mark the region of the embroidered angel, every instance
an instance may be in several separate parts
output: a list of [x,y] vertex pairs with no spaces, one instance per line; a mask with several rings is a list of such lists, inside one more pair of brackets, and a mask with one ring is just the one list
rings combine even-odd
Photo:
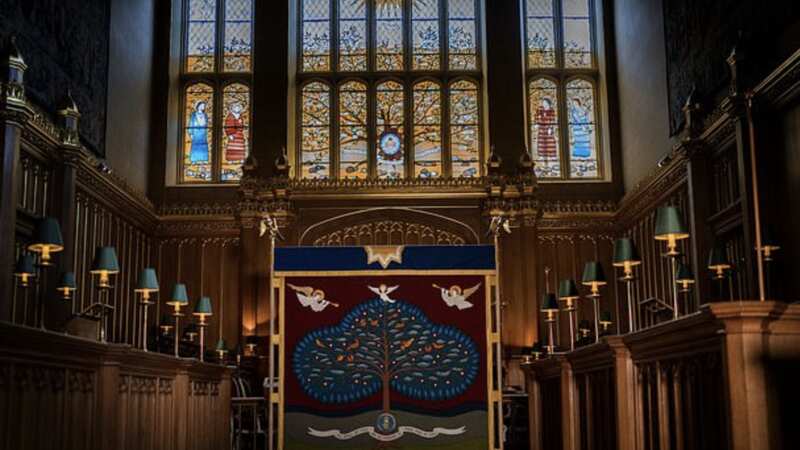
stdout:
[[481,285],[480,283],[472,287],[462,291],[461,287],[457,285],[452,286],[448,289],[439,286],[433,283],[433,287],[440,290],[442,299],[448,307],[455,307],[459,310],[469,309],[474,305],[466,300],[475,293]]
[[369,290],[379,295],[380,299],[384,302],[389,303],[395,303],[395,300],[390,298],[389,294],[395,291],[399,286],[388,287],[384,284],[379,285],[381,286],[377,287],[368,286]]
[[297,286],[287,283],[288,286],[296,292],[297,298],[300,303],[303,307],[310,307],[313,312],[321,312],[326,309],[329,305],[338,308],[339,304],[326,300],[324,291],[310,287],[305,287]]

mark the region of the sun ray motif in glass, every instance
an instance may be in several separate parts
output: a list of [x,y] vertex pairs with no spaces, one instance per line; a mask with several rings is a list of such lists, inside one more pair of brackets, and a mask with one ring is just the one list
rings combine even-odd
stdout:
[[376,150],[377,172],[378,178],[385,179],[401,178],[405,176],[404,137],[404,91],[402,85],[394,81],[387,81],[377,85],[376,100],[376,115],[377,135]]
[[367,12],[366,3],[362,0],[339,0],[339,38],[339,71],[367,71]]
[[216,0],[189,0],[188,5],[188,17],[186,33],[187,44],[186,61],[186,72],[213,72],[215,67],[214,60],[216,45],[216,16],[217,11]]
[[595,121],[595,104],[594,87],[592,83],[583,79],[576,79],[566,83],[566,97],[569,119],[569,146],[570,176],[576,178],[598,178],[599,172],[597,154],[597,131]]
[[440,67],[440,16],[438,0],[413,0],[412,5],[412,20],[411,24],[412,30],[412,69],[417,70],[438,70]]
[[224,32],[225,42],[223,59],[224,71],[229,72],[247,72],[251,71],[252,37],[253,0],[225,0]]
[[301,151],[301,177],[307,179],[325,179],[330,177],[331,138],[330,133],[331,107],[331,91],[329,86],[321,82],[312,82],[303,87],[302,92],[301,106],[302,110],[300,143]]
[[448,0],[448,25],[449,67],[453,70],[475,70],[477,67],[477,32],[476,9],[475,0]]
[[368,106],[367,87],[364,83],[356,81],[349,81],[339,87],[339,132],[340,178],[357,179],[365,179],[368,175]]
[[431,81],[423,81],[414,85],[413,90],[414,162],[414,176],[421,178],[434,178],[442,175],[442,114],[441,101],[442,95],[440,85]]
[[555,41],[553,0],[526,0],[526,31],[527,63],[529,68],[552,68],[556,66],[555,47]]
[[529,119],[530,150],[535,166],[534,170],[538,178],[556,178],[561,176],[559,116],[559,106],[557,87],[553,81],[545,78],[534,79],[529,84],[529,103],[528,107]]
[[213,104],[214,92],[211,86],[201,83],[189,85],[185,91],[184,118],[183,161],[182,174],[184,182],[208,182],[212,180],[212,160],[214,152],[213,137]]
[[375,7],[375,17],[376,47],[375,51],[376,63],[376,70],[381,71],[399,71],[404,69],[403,58],[404,53],[403,44],[403,10],[401,2],[377,1]]
[[450,144],[452,156],[452,177],[475,177],[480,176],[480,141],[481,137],[480,128],[479,95],[477,84],[467,80],[460,80],[450,84]]
[[589,0],[562,0],[563,38],[564,62],[565,68],[589,68],[593,67],[592,56],[591,27],[591,20],[589,8]]
[[223,123],[222,136],[221,181],[225,182],[238,181],[242,178],[242,166],[249,152],[250,144],[250,91],[248,86],[238,83],[225,86],[223,93]]
[[329,0],[302,0],[302,70],[308,72],[327,71],[331,70],[331,53],[330,49],[331,39],[330,6]]

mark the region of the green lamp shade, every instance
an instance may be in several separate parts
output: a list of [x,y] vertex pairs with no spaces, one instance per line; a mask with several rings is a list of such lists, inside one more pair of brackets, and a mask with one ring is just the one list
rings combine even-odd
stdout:
[[153,292],[159,290],[159,286],[155,269],[151,268],[144,268],[140,273],[138,281],[137,287],[134,291],[141,292],[146,292],[144,291]]
[[711,249],[709,256],[708,263],[708,268],[713,270],[726,269],[730,268],[731,266],[727,258],[726,252],[722,246],[716,246]]
[[108,246],[104,247],[98,247],[96,250],[91,272],[94,273],[104,272],[109,273],[119,273],[119,266],[116,252],[114,247]]
[[615,241],[613,257],[613,266],[621,267],[626,264],[633,265],[637,265],[641,263],[640,257],[632,239],[628,238],[620,238]]
[[197,303],[194,312],[195,315],[202,315],[209,316],[213,314],[211,300],[209,297],[203,295]]
[[532,345],[531,352],[533,354],[542,353],[546,352],[541,342],[537,342]]
[[221,339],[218,340],[215,348],[217,352],[227,352],[227,345],[225,340],[221,338]]
[[612,321],[612,316],[610,311],[602,311],[600,314],[599,322],[602,323],[610,324]]
[[676,281],[679,283],[694,283],[694,276],[690,268],[686,264],[680,263],[678,267],[678,273],[677,271]]
[[688,231],[683,223],[680,212],[676,206],[666,206],[658,209],[656,216],[655,239],[660,240],[667,240],[671,238],[676,239],[684,239],[689,237]]
[[578,326],[579,330],[584,330],[588,331],[591,330],[592,326],[591,322],[589,320],[583,319],[585,320],[581,320]]
[[576,298],[580,296],[575,280],[571,279],[564,280],[560,280],[559,287],[558,295],[559,299]]
[[24,275],[31,276],[35,274],[34,261],[33,255],[29,254],[21,254],[18,259],[15,269],[15,275],[20,276]]
[[28,246],[29,250],[36,252],[41,252],[46,248],[48,252],[55,252],[63,250],[63,241],[60,226],[57,220],[51,217],[45,217],[38,222],[35,229],[33,237],[33,242]]
[[558,311],[559,307],[555,294],[551,293],[545,293],[542,297],[542,303],[541,312],[553,312]]
[[170,300],[166,303],[169,305],[186,305],[189,303],[186,285],[182,283],[179,283],[174,286]]
[[586,263],[584,268],[582,280],[582,284],[587,285],[597,284],[598,285],[602,285],[606,284],[606,278],[601,264],[597,261],[591,261]]
[[76,280],[74,272],[63,272],[58,287],[61,289],[76,289]]

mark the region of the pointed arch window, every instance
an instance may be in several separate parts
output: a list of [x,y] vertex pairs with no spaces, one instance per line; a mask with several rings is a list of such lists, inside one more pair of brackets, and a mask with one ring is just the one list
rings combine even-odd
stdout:
[[584,180],[603,179],[604,167],[600,145],[598,122],[599,113],[597,90],[599,75],[596,53],[595,35],[594,0],[525,0],[526,23],[525,30],[529,135],[529,145],[537,176],[544,180]]
[[242,178],[242,166],[250,150],[251,89],[253,17],[253,0],[184,0],[183,59],[181,67],[182,93],[180,153],[178,167],[178,182],[184,184],[235,183]]
[[[481,115],[480,0],[298,0],[298,5],[298,133],[296,148],[296,166],[304,168],[296,173],[302,178],[379,179],[453,177],[481,177],[483,155]],[[316,159],[313,165],[331,168],[312,173],[307,170],[310,144],[304,136],[309,131],[304,119],[309,106],[304,88],[311,82],[324,82],[330,91],[329,120],[328,126],[333,139],[325,142],[327,153],[313,150],[314,158],[325,158],[325,164]]]

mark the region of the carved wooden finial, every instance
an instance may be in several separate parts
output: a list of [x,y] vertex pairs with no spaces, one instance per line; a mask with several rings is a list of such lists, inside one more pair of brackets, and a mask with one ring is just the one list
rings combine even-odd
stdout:
[[288,176],[290,168],[288,156],[286,147],[282,147],[282,151],[275,161],[275,173],[280,176]]
[[520,157],[518,162],[518,166],[519,172],[525,174],[532,173],[534,166],[534,162],[529,151],[527,147],[526,147]]
[[247,157],[242,167],[244,173],[251,173],[255,171],[258,166],[258,162],[254,155],[251,152]]
[[23,57],[17,45],[17,40],[15,35],[11,35],[6,41],[2,52],[3,60],[10,66],[14,65],[24,71],[27,67]]
[[685,131],[689,137],[696,137],[697,134],[701,125],[700,115],[701,105],[697,98],[698,96],[696,86],[694,86],[686,100],[682,109],[684,115],[685,125]]
[[743,50],[743,34],[741,30],[738,33],[737,39],[729,55],[726,59],[729,69],[730,74],[729,95],[734,96],[738,95],[742,92],[743,74],[743,67],[742,62],[746,60],[746,56]]
[[494,144],[490,148],[490,153],[487,162],[487,174],[491,176],[494,175],[498,175],[501,173],[502,165],[502,158],[496,153]]

